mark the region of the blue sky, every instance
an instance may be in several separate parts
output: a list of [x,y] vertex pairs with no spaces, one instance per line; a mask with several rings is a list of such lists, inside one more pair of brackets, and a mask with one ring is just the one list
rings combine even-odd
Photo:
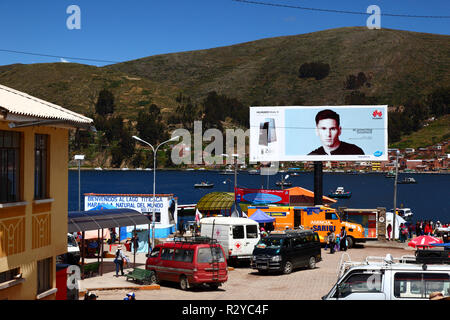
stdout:
[[[114,61],[125,61],[153,55],[218,47],[251,41],[264,38],[300,34],[341,27],[356,26],[365,26],[368,15],[345,14],[300,10],[291,8],[267,6],[224,0],[133,0],[126,1],[112,0],[43,0],[37,1],[15,0],[1,0],[0,5],[0,49],[38,53],[59,56],[87,58]],[[381,9],[381,13],[436,16],[450,16],[450,0],[391,0],[387,1],[371,0],[260,0],[261,2],[324,9],[365,12],[370,5],[378,5]],[[381,16],[381,27],[386,28],[448,35],[450,30],[450,19],[430,19]],[[61,58],[31,56],[0,51],[0,64],[58,62]],[[70,15],[65,12],[70,5],[78,5],[81,10],[81,30],[69,30],[65,24]],[[109,63],[65,59],[70,61],[101,66]]]

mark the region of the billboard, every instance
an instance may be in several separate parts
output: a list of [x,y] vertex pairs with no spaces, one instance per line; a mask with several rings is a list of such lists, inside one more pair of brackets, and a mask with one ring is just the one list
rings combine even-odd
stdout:
[[373,106],[301,106],[265,107],[250,107],[250,161],[258,162],[273,161],[388,161],[387,149],[388,145],[387,124],[387,105],[375,105]]
[[235,194],[236,202],[248,203],[253,204],[289,204],[289,190],[283,190],[261,189],[237,188],[235,188]]

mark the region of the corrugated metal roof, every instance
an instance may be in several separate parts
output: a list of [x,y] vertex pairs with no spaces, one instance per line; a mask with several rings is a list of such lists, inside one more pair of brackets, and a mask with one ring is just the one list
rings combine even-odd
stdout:
[[68,232],[73,232],[103,229],[104,228],[111,228],[127,226],[150,224],[152,224],[148,217],[135,210],[129,209],[106,209],[102,210],[78,211],[68,213]]
[[[16,115],[26,116],[43,119],[58,120],[66,121],[83,124],[89,124],[93,122],[93,120],[89,118],[69,110],[57,105],[16,90],[2,85],[0,85],[0,108],[4,109],[9,113]],[[8,120],[7,116],[6,120]]]
[[198,201],[197,205],[197,209],[201,211],[216,210],[220,210],[231,209],[234,203],[234,193],[220,192],[213,192],[204,196]]

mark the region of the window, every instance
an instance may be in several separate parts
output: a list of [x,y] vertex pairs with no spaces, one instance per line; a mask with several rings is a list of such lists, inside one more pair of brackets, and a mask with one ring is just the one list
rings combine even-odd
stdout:
[[193,250],[177,249],[175,250],[174,259],[175,261],[188,262],[192,262],[193,260],[193,255],[194,251]]
[[396,273],[394,277],[394,296],[398,298],[421,298],[428,299],[431,292],[440,291],[445,296],[450,295],[450,275],[447,273]]
[[302,248],[302,246],[305,242],[306,244],[305,238],[301,237],[299,238],[294,238],[290,241],[292,241],[292,247],[295,248]]
[[240,225],[238,226],[233,226],[232,230],[233,234],[233,239],[244,239],[244,226]]
[[330,220],[338,220],[337,215],[335,213],[327,211],[326,213],[325,211],[325,219]]
[[[155,223],[160,223],[161,221],[161,213],[155,211]],[[150,221],[151,222],[152,222],[153,212],[142,212],[143,214],[147,216],[147,217]],[[152,204],[153,204],[153,202],[149,202]]]
[[52,279],[51,277],[53,268],[52,267],[52,258],[46,258],[48,259],[41,260],[37,262],[37,294],[43,293],[44,292],[52,288]]
[[246,226],[247,238],[256,238],[258,237],[257,226],[255,225],[248,225]]
[[20,201],[20,158],[21,134],[17,132],[5,131],[0,130],[0,203]]
[[150,256],[151,258],[155,258],[159,256],[160,248],[158,247],[156,248],[154,248],[151,253]]
[[357,274],[352,274],[345,280],[339,284],[339,297],[345,297],[352,293],[368,293],[381,292],[381,287],[382,275],[379,273],[355,273]]
[[13,268],[15,269],[8,270],[0,273],[0,284],[14,279],[14,277],[20,274],[20,268]]
[[35,137],[35,186],[34,199],[41,199],[48,198],[48,135],[36,134]]
[[222,251],[220,247],[211,247],[207,248],[200,248],[198,249],[197,260],[198,263],[212,263],[214,258],[215,262],[225,262],[225,259]]
[[166,248],[162,250],[161,257],[162,260],[172,260],[173,255],[174,251],[174,249],[172,248]]

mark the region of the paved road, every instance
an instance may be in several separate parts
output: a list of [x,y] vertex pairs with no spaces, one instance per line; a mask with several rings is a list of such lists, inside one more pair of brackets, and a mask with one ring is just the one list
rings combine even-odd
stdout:
[[[135,290],[137,300],[269,300],[318,300],[329,291],[337,279],[337,268],[343,252],[332,254],[322,249],[322,261],[318,263],[316,269],[311,270],[305,269],[295,270],[292,274],[286,275],[276,274],[262,275],[247,266],[239,267],[229,271],[229,277],[227,282],[217,290],[206,289],[191,289],[187,291],[183,291],[178,288],[178,284],[165,282],[161,283],[160,290]],[[411,250],[398,248],[362,247],[351,248],[346,252],[353,261],[362,261],[368,256],[384,256],[389,253],[396,257],[408,254],[412,254]],[[124,277],[114,278],[114,272],[107,272],[102,276],[83,280],[83,286],[87,288],[104,287],[108,284],[113,287],[130,285],[131,281],[127,283]],[[129,289],[119,290],[108,290],[96,291],[99,300],[122,300]],[[146,257],[142,255],[135,261],[144,262]]]

